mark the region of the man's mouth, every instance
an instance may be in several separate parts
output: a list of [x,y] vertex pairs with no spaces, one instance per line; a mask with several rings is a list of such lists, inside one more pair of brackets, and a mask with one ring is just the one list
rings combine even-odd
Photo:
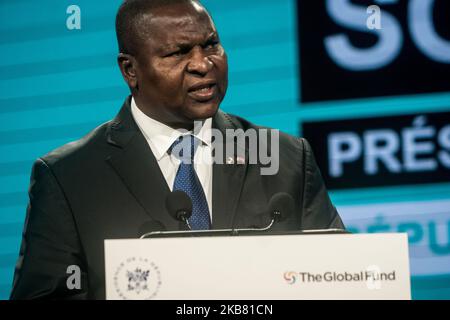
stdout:
[[215,96],[217,89],[216,83],[212,82],[203,82],[205,83],[200,83],[190,87],[188,90],[188,95],[194,99],[200,102],[204,102],[209,100],[213,98]]

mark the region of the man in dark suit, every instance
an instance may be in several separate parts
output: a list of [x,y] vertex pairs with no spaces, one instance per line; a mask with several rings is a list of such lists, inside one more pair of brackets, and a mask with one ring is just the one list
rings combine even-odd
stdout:
[[[165,200],[171,190],[179,189],[185,191],[193,200],[192,223],[195,229],[261,227],[266,226],[268,217],[260,214],[266,211],[269,199],[277,192],[287,192],[294,198],[295,213],[286,220],[274,226],[274,230],[291,230],[343,228],[339,215],[330,201],[310,147],[306,140],[279,133],[279,170],[273,175],[261,175],[261,165],[248,163],[252,146],[246,146],[242,158],[224,159],[226,163],[198,164],[197,154],[211,156],[213,147],[211,136],[193,131],[194,121],[201,121],[201,133],[213,128],[226,135],[227,130],[244,131],[262,129],[241,118],[229,115],[218,109],[227,89],[227,58],[210,15],[196,0],[128,0],[120,7],[116,20],[116,29],[120,52],[118,60],[121,71],[132,93],[126,100],[116,118],[100,126],[80,140],[68,144],[38,159],[34,164],[29,192],[30,199],[19,258],[14,279],[11,299],[44,298],[101,299],[105,298],[104,259],[104,239],[136,238],[146,231],[141,227],[154,220],[167,230],[182,230],[186,227],[167,212]],[[190,141],[199,141],[193,148],[193,164],[186,164],[172,155],[171,150],[181,136],[195,137]],[[68,288],[68,266],[77,266],[81,272],[81,287]]]

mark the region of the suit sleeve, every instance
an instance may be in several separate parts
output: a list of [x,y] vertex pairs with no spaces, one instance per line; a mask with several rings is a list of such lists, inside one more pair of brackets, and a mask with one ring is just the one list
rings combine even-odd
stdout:
[[305,230],[317,229],[336,228],[344,229],[345,228],[336,209],[332,203],[327,192],[322,176],[315,160],[311,146],[306,139],[300,137],[300,144],[302,149],[303,173],[303,204],[302,229]]
[[[73,216],[61,187],[47,164],[42,159],[38,159],[34,164],[31,176],[29,192],[29,200],[19,256],[16,266],[12,290],[10,299],[82,299],[87,297],[87,282],[85,270],[85,263]],[[79,268],[79,274],[75,268]]]

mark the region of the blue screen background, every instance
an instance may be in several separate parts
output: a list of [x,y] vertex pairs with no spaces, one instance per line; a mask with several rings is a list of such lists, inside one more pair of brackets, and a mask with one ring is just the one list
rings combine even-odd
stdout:
[[[28,198],[27,192],[31,167],[36,158],[61,145],[80,138],[96,126],[114,117],[128,94],[128,90],[121,76],[116,62],[117,48],[113,21],[121,0],[96,1],[2,0],[0,4],[0,189],[0,299],[7,299],[10,292],[15,264],[18,254]],[[450,93],[363,99],[346,101],[300,104],[297,27],[295,0],[234,0],[220,1],[206,0],[202,1],[212,14],[229,58],[229,89],[222,107],[225,111],[242,116],[257,124],[273,127],[294,135],[301,135],[301,122],[358,118],[364,117],[450,110]],[[337,208],[358,205],[381,205],[387,202],[438,201],[450,199],[450,183],[348,190],[331,192],[331,197]],[[414,299],[450,299],[450,263],[436,271],[432,264],[449,262],[450,229],[447,224],[442,240],[447,249],[420,263],[430,266],[428,272],[412,273],[412,295]],[[81,30],[68,30],[66,26],[67,6],[77,4],[81,10]],[[347,219],[343,213],[344,223],[355,231],[367,232],[367,226],[376,222]],[[450,223],[450,207],[443,207],[441,218]],[[412,221],[426,229],[426,220],[417,219]]]

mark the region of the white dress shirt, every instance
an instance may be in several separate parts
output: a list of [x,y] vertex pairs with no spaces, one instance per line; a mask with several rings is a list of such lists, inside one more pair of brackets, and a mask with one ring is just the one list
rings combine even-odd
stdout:
[[[146,139],[148,144],[156,159],[162,173],[171,191],[173,190],[173,186],[178,168],[181,161],[173,155],[171,155],[167,152],[171,146],[181,135],[192,134],[192,132],[185,133],[186,131],[174,129],[164,124],[149,117],[141,111],[135,102],[134,98],[131,99],[131,112],[134,119]],[[203,142],[199,145],[194,156],[194,168],[201,183],[207,200],[211,220],[212,222],[212,163],[211,134],[212,118],[209,118],[204,121],[202,128],[194,135]]]

